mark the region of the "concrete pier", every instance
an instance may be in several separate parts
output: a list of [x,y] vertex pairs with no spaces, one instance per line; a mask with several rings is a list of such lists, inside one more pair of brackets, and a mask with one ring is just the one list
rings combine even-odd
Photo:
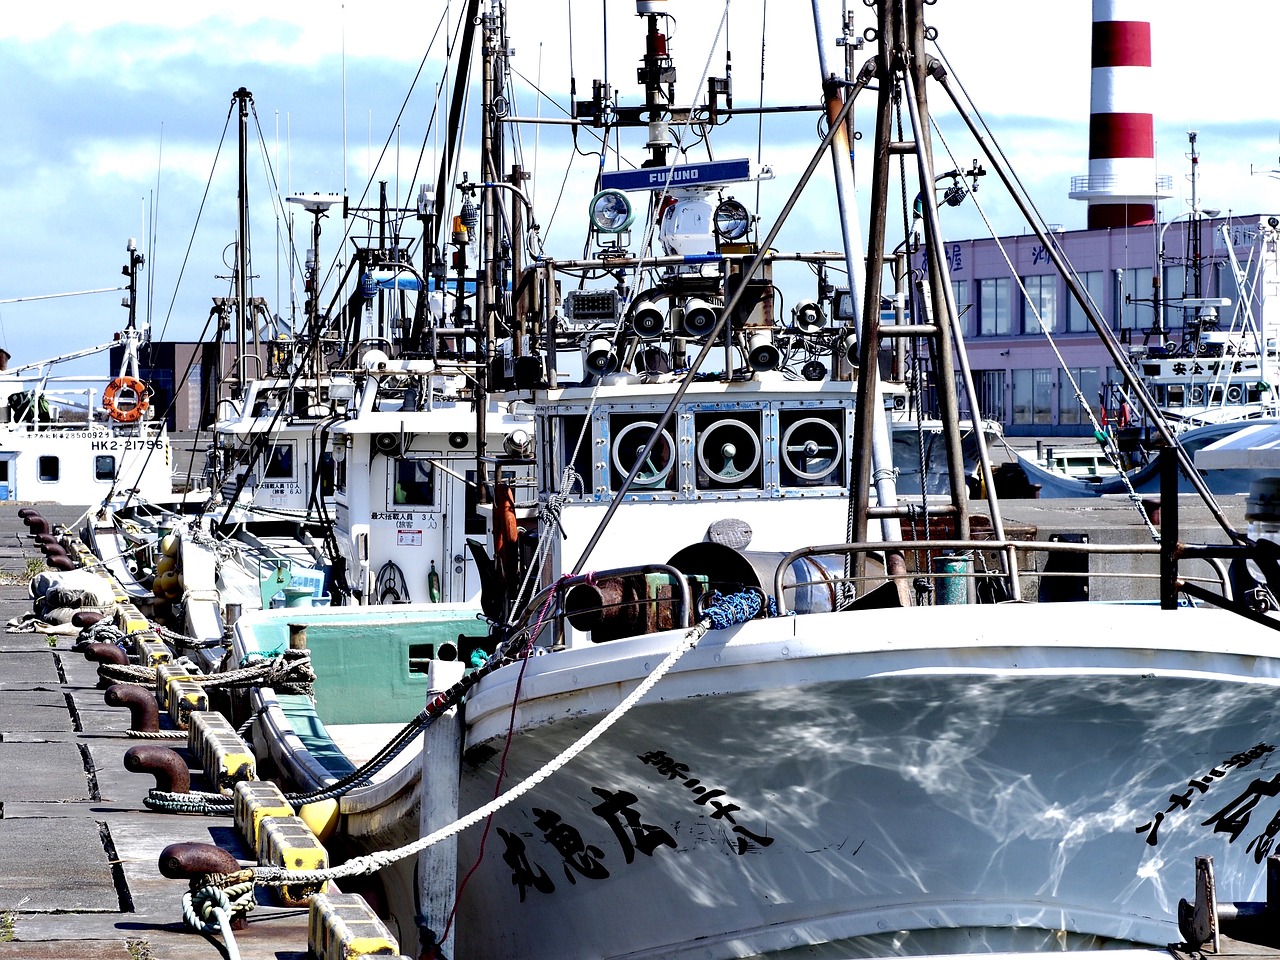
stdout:
[[[129,711],[105,706],[94,665],[69,649],[73,640],[61,637],[54,646],[40,633],[0,633],[0,959],[56,960],[216,960],[224,955],[220,945],[184,926],[181,901],[188,884],[163,878],[156,868],[160,851],[171,842],[188,841],[218,844],[245,863],[253,862],[229,819],[170,815],[148,811],[141,803],[154,779],[124,770],[123,753],[142,741],[128,736]],[[307,953],[307,911],[259,904],[235,937],[242,960],[303,960]],[[7,621],[32,609],[25,573],[29,559],[40,557],[11,503],[0,506],[0,619]],[[73,525],[84,510],[39,504],[40,513],[53,524]],[[183,740],[170,743],[185,753]]]

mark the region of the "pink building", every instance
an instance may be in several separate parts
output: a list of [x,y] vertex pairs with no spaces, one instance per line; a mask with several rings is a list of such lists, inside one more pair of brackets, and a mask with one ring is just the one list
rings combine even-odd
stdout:
[[[947,245],[947,257],[983,415],[1004,423],[1008,435],[1088,435],[1093,431],[1063,368],[1069,370],[1096,415],[1105,383],[1117,379],[1110,357],[1034,235],[959,241]],[[1053,238],[1074,268],[1101,316],[1133,354],[1159,356],[1163,345],[1193,337],[1203,307],[1183,300],[1227,299],[1232,305],[1213,308],[1220,331],[1254,324],[1273,338],[1280,319],[1270,315],[1280,307],[1275,281],[1257,271],[1267,242],[1274,262],[1275,232],[1266,230],[1267,215],[1175,219],[1162,224],[1056,232]],[[1165,247],[1159,287],[1155,286],[1161,239]],[[1003,244],[1014,267],[1012,272],[998,246]]]

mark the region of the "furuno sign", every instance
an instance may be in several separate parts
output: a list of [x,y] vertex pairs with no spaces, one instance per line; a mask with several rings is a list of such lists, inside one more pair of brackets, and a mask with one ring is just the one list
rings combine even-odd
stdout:
[[746,159],[711,161],[703,163],[607,172],[601,174],[601,189],[614,189],[623,191],[660,190],[667,186],[673,187],[704,186],[751,180],[750,161]]

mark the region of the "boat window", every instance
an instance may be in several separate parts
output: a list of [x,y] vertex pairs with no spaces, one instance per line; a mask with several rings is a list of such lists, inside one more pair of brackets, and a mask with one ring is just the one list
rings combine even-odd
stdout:
[[593,491],[593,479],[591,469],[592,438],[589,434],[579,442],[583,430],[587,428],[586,416],[581,415],[554,417],[550,422],[554,433],[553,441],[557,455],[547,462],[554,464],[555,475],[545,479],[553,489],[559,489],[560,479],[566,466],[571,464],[580,481],[567,494],[571,496],[589,496]]
[[112,455],[97,455],[94,459],[94,479],[100,481],[112,481],[116,479],[116,458]]
[[800,409],[780,411],[781,449],[780,480],[782,487],[801,487],[844,484],[844,431],[842,410],[824,410]]
[[728,413],[713,411],[702,411],[695,416],[697,483],[698,489],[711,490],[762,488],[763,462],[761,444],[763,430],[759,411]]
[[321,454],[319,469],[320,492],[322,496],[332,496],[335,490],[335,459],[333,453],[327,451]]
[[[610,489],[616,492],[620,489],[649,441],[657,425],[658,414],[653,413],[614,416],[610,420],[611,451],[610,456]],[[664,429],[642,464],[630,489],[635,492],[654,491],[675,491],[677,478],[676,463],[676,446],[669,427]]]
[[394,505],[430,506],[434,505],[434,473],[430,461],[419,459],[396,459],[395,464],[395,478],[393,499]]
[[45,482],[55,482],[59,480],[60,472],[60,465],[58,456],[45,455],[38,458],[38,480]]
[[269,447],[264,474],[265,479],[294,479],[293,448],[292,443],[280,443]]
[[464,533],[469,536],[483,535],[488,532],[488,525],[486,517],[480,513],[479,506],[477,472],[473,469],[466,471],[466,480],[464,496]]

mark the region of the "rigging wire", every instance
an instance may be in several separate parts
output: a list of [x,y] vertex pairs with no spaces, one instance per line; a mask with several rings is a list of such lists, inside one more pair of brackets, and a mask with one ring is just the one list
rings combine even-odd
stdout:
[[[1037,325],[1070,383],[1076,399],[1087,416],[1105,455],[1117,468],[1127,491],[1127,497],[1136,509],[1153,541],[1159,544],[1160,535],[1142,504],[1142,498],[1137,494],[1116,450],[1114,438],[1102,428],[1065,360],[1048,326],[1043,320],[1038,306],[1030,296],[1009,254],[975,193],[971,191],[970,196],[989,233],[1023,296],[1025,302],[1031,309]],[[953,163],[957,164],[956,158],[938,123],[934,120],[933,125],[935,134]],[[1004,153],[992,137],[991,146],[1003,159]],[[977,429],[978,411],[973,411],[972,415]],[[979,114],[979,121],[990,136],[989,130]],[[1080,286],[1088,297],[1087,288]],[[1036,217],[1041,216],[1033,207]],[[964,87],[956,80],[957,86]],[[1098,305],[1092,304],[1096,311]],[[1074,274],[1074,268],[1068,265]]]
[[235,106],[234,99],[228,112],[222,133],[201,199],[186,250],[178,274],[173,293],[158,339],[164,341],[169,320],[172,316],[177,297],[194,242],[196,234],[209,194],[213,178]]

